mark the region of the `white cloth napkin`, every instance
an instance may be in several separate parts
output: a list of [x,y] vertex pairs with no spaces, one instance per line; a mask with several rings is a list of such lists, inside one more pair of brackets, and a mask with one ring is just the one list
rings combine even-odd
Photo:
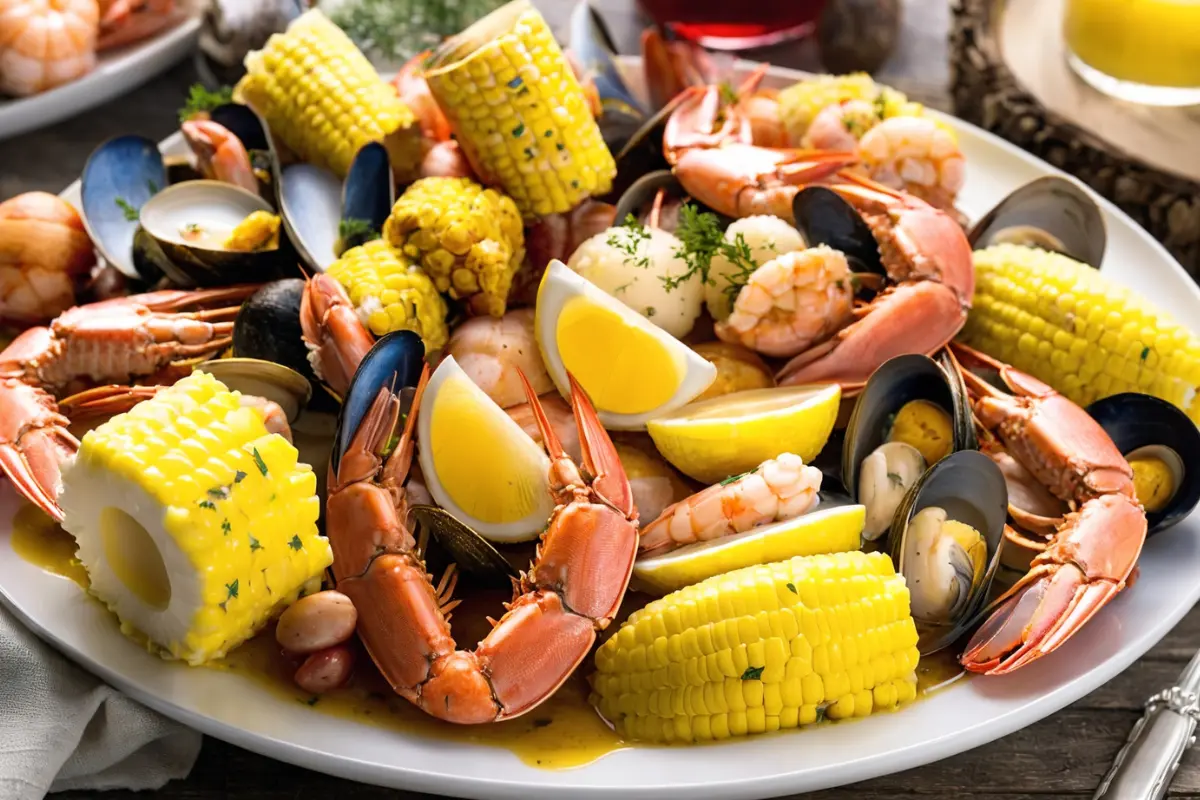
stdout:
[[0,797],[4,800],[40,800],[49,792],[71,790],[158,789],[171,780],[186,777],[195,763],[201,744],[201,734],[164,717],[116,691],[51,648],[0,606]]

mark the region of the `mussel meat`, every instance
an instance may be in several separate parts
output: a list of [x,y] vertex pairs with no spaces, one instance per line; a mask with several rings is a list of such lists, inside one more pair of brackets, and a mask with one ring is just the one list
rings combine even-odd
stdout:
[[1027,183],[1010,194],[982,218],[969,232],[968,239],[975,251],[992,245],[1004,243],[1021,244],[1059,253],[1097,268],[1101,265],[1106,248],[1106,228],[1103,215],[1097,203],[1083,186],[1073,179],[1056,176],[1045,176]]
[[899,573],[904,577],[910,591],[912,612],[919,633],[918,650],[924,656],[950,645],[972,627],[985,602],[1001,558],[1008,501],[1004,478],[996,464],[980,452],[967,450],[951,454],[928,470],[903,498],[889,531],[889,550]]
[[182,183],[163,190],[147,201],[140,211],[141,226],[157,245],[163,257],[154,262],[172,282],[182,286],[218,286],[239,283],[266,281],[283,277],[292,263],[286,242],[267,241],[257,250],[237,249],[230,236],[255,212],[274,213],[271,205],[257,195],[231,184],[205,180]]
[[867,520],[863,535],[868,541],[877,539],[889,526],[902,498],[926,469],[952,452],[977,448],[969,401],[958,376],[925,355],[904,355],[889,360],[872,375],[856,403],[847,426],[842,454],[842,481],[854,499],[867,507]]
[[1147,515],[1148,534],[1153,534],[1169,528],[1186,517],[1200,501],[1200,430],[1177,406],[1156,397],[1137,393],[1120,393],[1094,402],[1086,409],[1105,430],[1133,468],[1135,489]]
[[144,137],[130,135],[113,138],[99,146],[89,157],[81,177],[81,212],[87,232],[105,261],[130,278],[152,282],[157,276],[140,274],[134,261],[134,240],[139,228],[140,211],[148,201],[167,186],[168,176],[166,165],[156,143]]

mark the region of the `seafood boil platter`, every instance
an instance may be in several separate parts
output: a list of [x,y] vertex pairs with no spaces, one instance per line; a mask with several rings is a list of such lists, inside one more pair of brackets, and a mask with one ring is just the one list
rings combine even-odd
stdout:
[[43,0],[7,0],[0,5],[0,64],[0,139],[11,137],[54,123],[98,105],[131,90],[190,54],[201,29],[200,17],[190,14],[187,0],[76,0],[51,5]]
[[1200,291],[1157,242],[1090,190],[1008,144],[860,75],[816,76],[745,62],[719,67],[688,46],[646,34],[641,57],[619,57],[586,3],[573,15],[569,42],[558,43],[532,5],[516,0],[384,79],[321,11],[307,11],[246,56],[246,73],[230,93],[186,112],[179,133],[160,143],[129,134],[102,144],[64,195],[22,195],[0,205],[0,252],[13,252],[3,309],[16,337],[0,355],[0,397],[10,420],[0,443],[0,599],[30,628],[121,691],[208,734],[290,763],[369,783],[463,797],[762,798],[844,784],[949,757],[1027,726],[1089,693],[1139,658],[1200,599],[1200,398],[1200,339],[1186,327],[1200,313]]

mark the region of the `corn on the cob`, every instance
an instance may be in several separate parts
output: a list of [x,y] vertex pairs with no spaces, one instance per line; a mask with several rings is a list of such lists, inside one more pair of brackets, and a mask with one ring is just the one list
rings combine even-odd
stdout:
[[918,633],[910,613],[908,589],[885,554],[854,552],[804,557],[728,572],[668,595],[635,612],[597,652],[591,700],[624,737],[654,742],[686,742],[720,739],[808,724],[823,718],[838,719],[894,708],[915,699]]
[[332,561],[331,547],[315,526],[319,510],[314,471],[297,461],[298,451],[279,434],[269,434],[258,411],[241,405],[241,396],[206,373],[197,372],[85,435],[76,460],[63,471],[64,526],[78,541],[78,557],[88,571],[92,592],[117,614],[127,635],[144,635],[159,653],[197,665],[220,657],[260,629],[274,613],[294,601],[302,590],[319,587],[322,572]]
[[800,81],[778,92],[779,113],[790,141],[799,146],[815,116],[827,106],[853,100],[862,100],[875,105],[875,117],[868,125],[860,121],[858,126],[860,135],[877,122],[893,116],[919,116],[923,114],[923,106],[907,100],[905,95],[889,87],[878,85],[867,73],[853,73],[845,75],[822,75]]
[[513,277],[523,262],[525,253],[522,221],[512,199],[493,189],[487,189],[469,179],[433,177],[415,181],[399,199],[384,226],[384,238],[423,267],[439,290],[458,300],[479,295],[483,310],[496,317],[504,314]]
[[518,0],[493,12],[450,41],[436,55],[425,76],[432,94],[442,108],[476,174],[487,184],[499,186],[514,199],[522,215],[528,219],[567,212],[589,196],[608,192],[616,173],[614,160],[604,141],[579,82],[543,17],[524,0]]
[[386,145],[392,165],[401,177],[415,176],[425,150],[415,115],[400,99],[395,88],[386,83],[347,35],[316,8],[296,18],[284,33],[272,35],[263,49],[249,53],[244,60],[247,73],[235,87],[234,98],[254,108],[266,121],[273,134],[304,161],[330,169],[344,178],[359,148],[376,140]]
[[975,252],[976,288],[973,305],[959,338],[967,344],[1040,379],[1076,403],[1085,406],[1103,397],[1126,391],[1146,393],[1175,404],[1200,424],[1200,338],[1131,290],[1113,283],[1097,270],[1063,256],[1023,246],[1003,244]]
[[422,338],[427,352],[442,348],[448,339],[447,306],[430,277],[403,253],[382,240],[375,240],[349,250],[328,269],[328,273],[344,287],[364,325],[377,336],[398,330],[411,330]]

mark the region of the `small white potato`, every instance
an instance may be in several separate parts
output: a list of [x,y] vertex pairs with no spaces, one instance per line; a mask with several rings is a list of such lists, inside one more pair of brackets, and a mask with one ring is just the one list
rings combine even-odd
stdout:
[[620,227],[609,229],[592,237],[579,246],[568,261],[568,267],[607,293],[639,313],[676,338],[682,338],[690,332],[700,314],[704,296],[704,287],[699,274],[694,274],[679,284],[668,287],[666,279],[677,278],[688,272],[686,261],[674,255],[682,246],[675,236],[660,229]]

